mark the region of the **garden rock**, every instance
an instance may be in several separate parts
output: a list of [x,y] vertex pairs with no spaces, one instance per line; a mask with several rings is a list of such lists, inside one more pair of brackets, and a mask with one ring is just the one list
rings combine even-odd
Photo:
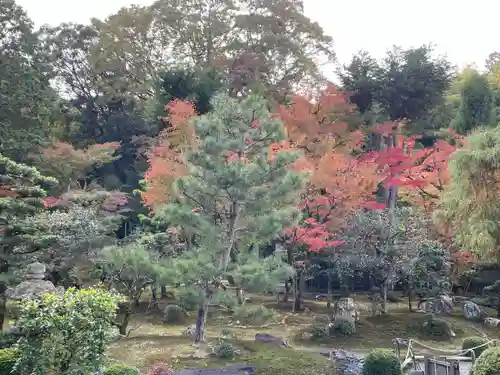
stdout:
[[194,338],[196,334],[196,326],[197,325],[193,324],[188,326],[183,330],[182,334],[183,336],[191,338]]
[[500,325],[500,319],[489,317],[484,320],[484,323],[492,327],[499,327]]
[[28,265],[25,280],[15,287],[7,290],[7,298],[18,301],[29,299],[39,299],[44,293],[58,293],[62,291],[58,288],[57,289],[51,281],[44,280],[46,267],[41,263],[36,262]]
[[466,319],[472,321],[482,322],[486,319],[487,315],[483,309],[473,302],[472,301],[468,301],[464,303],[463,308],[463,314],[465,318]]
[[433,313],[438,315],[443,314],[450,314],[453,310],[453,302],[452,298],[446,295],[444,295],[439,297],[430,299],[426,301],[422,304],[422,308],[425,312],[429,313]]
[[222,368],[187,368],[182,370],[174,371],[174,375],[255,375],[256,373],[255,368],[250,366],[244,365],[235,365]]
[[273,343],[278,345],[281,347],[290,347],[282,338],[265,333],[257,333],[255,336],[255,341],[257,341],[269,343]]
[[357,309],[357,306],[353,298],[346,297],[348,298],[340,298],[333,306],[333,314],[335,319],[339,318],[342,319],[347,319],[351,320],[355,322],[359,320],[359,313]]
[[335,349],[329,352],[329,356],[330,360],[335,362],[336,374],[341,375],[362,375],[362,359],[357,356],[353,353],[340,349]]

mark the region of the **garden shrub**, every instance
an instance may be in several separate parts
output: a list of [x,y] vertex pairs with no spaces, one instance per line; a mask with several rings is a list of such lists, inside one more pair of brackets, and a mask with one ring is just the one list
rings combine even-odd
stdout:
[[310,327],[310,331],[309,332],[312,336],[313,339],[323,339],[329,336],[329,328],[328,324],[321,322],[313,322]]
[[362,375],[402,375],[402,371],[400,361],[396,356],[391,350],[383,349],[376,349],[371,351],[368,355],[364,360],[363,365]]
[[9,348],[11,347],[18,341],[19,337],[13,334],[0,332],[0,349]]
[[213,355],[219,358],[226,359],[232,359],[235,357],[237,352],[234,346],[229,342],[225,340],[221,339],[219,339],[217,343],[214,345],[212,349]]
[[178,289],[177,297],[180,306],[184,308],[184,310],[189,311],[196,311],[203,299],[203,297],[200,290],[193,288],[184,287]]
[[487,349],[482,353],[474,363],[471,370],[470,375],[496,375],[500,374],[500,346],[495,346]]
[[355,334],[356,333],[356,329],[355,322],[350,319],[342,319],[337,318],[329,327],[329,334],[333,335],[338,333],[339,334],[343,336],[351,336]]
[[[485,344],[489,342],[488,338],[477,336],[471,336],[473,337],[468,337],[464,339],[462,345],[462,349],[471,349],[480,346],[482,347],[473,350],[475,355],[475,358],[478,358],[481,354],[483,352],[488,348],[488,346],[483,344]],[[465,354],[468,356],[472,356],[470,352],[469,352]]]
[[435,317],[434,314],[426,314],[423,318],[420,323],[420,332],[428,336],[433,336],[434,338],[447,339],[451,339],[452,335],[451,327],[449,323],[445,320],[440,318]]
[[317,314],[313,319],[314,323],[315,322],[321,323],[328,324],[331,322],[330,316],[326,314]]
[[15,364],[21,353],[17,349],[11,348],[5,348],[0,350],[0,375],[11,375]]
[[173,370],[168,364],[164,363],[157,363],[149,369],[147,375],[173,375]]
[[219,337],[224,338],[235,338],[235,334],[234,333],[230,328],[224,327],[220,329]]
[[247,306],[243,305],[235,308],[234,313],[234,319],[238,320],[244,324],[248,324],[263,325],[272,321],[276,318],[276,312],[272,309],[268,309],[262,305],[255,305]]
[[167,305],[164,311],[164,322],[173,324],[178,323],[183,323],[185,319],[186,315],[186,313],[184,309],[180,306],[175,304],[170,304],[168,305]]
[[121,364],[117,364],[107,367],[102,373],[102,375],[139,375],[139,371],[137,368],[131,367]]

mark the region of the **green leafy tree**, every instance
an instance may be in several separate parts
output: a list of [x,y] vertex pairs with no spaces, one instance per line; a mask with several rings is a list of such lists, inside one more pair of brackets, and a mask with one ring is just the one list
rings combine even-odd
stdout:
[[0,269],[1,273],[0,286],[0,328],[3,324],[5,311],[5,292],[9,281],[14,275],[15,271],[21,267],[26,257],[31,256],[45,247],[52,239],[47,235],[46,228],[35,225],[27,218],[42,211],[45,206],[42,198],[46,196],[46,190],[57,185],[57,180],[44,176],[35,169],[26,165],[17,163],[10,159],[0,154]]
[[148,252],[146,248],[139,243],[132,243],[125,246],[113,246],[103,249],[100,253],[95,265],[95,275],[104,280],[110,289],[115,289],[127,298],[122,304],[120,320],[117,324],[121,335],[127,335],[127,329],[134,305],[137,305],[141,296],[147,287],[151,286],[157,282],[158,278],[162,273],[162,268],[159,262],[159,257],[152,252]]
[[452,123],[452,127],[458,132],[463,134],[467,133],[476,128],[485,125],[490,125],[492,118],[492,93],[487,76],[481,74],[475,70],[471,70],[469,74],[464,79],[461,85],[460,102],[456,118]]
[[499,252],[500,226],[497,218],[500,213],[500,205],[497,198],[499,181],[500,139],[500,127],[475,130],[468,138],[467,146],[456,151],[449,163],[451,181],[443,195],[441,208],[434,213],[437,224],[447,227],[452,230],[457,244],[485,259],[491,259],[498,260]]
[[304,176],[289,169],[297,159],[297,154],[286,152],[273,153],[273,145],[285,139],[283,124],[268,112],[266,101],[258,97],[250,96],[240,101],[220,93],[212,101],[213,111],[193,119],[192,123],[199,141],[194,149],[186,153],[187,175],[178,179],[175,184],[179,199],[159,207],[155,212],[156,219],[169,222],[172,228],[188,234],[188,250],[170,260],[171,278],[199,289],[204,297],[197,312],[196,341],[203,341],[208,303],[214,295],[224,288],[222,280],[232,273],[239,286],[262,290],[274,284],[267,279],[280,272],[281,276],[291,270],[279,259],[272,257],[265,260],[259,258],[257,250],[260,245],[265,245],[279,233],[298,219],[298,212],[296,206]]
[[12,0],[2,1],[0,9],[0,76],[2,84],[0,86],[0,100],[2,104],[0,108],[0,153],[17,161],[26,161],[27,151],[32,151],[45,144],[50,134],[50,127],[51,113],[56,96],[54,91],[50,86],[46,66],[40,58],[38,41],[33,29],[33,24],[23,9]]
[[15,371],[21,373],[42,375],[56,373],[63,373],[73,375],[85,375],[100,370],[106,359],[105,352],[117,311],[117,304],[121,298],[99,289],[92,288],[79,290],[69,289],[62,295],[47,294],[40,300],[26,300],[21,302],[20,318],[15,322],[22,332],[22,336],[18,342],[18,347],[21,354],[15,366]]

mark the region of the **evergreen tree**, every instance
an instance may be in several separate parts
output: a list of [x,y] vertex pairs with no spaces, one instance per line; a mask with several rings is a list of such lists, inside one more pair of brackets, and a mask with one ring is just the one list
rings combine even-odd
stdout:
[[204,329],[208,304],[213,296],[225,288],[222,282],[223,278],[232,278],[238,288],[265,290],[273,287],[279,278],[289,276],[292,271],[281,259],[270,257],[262,260],[257,252],[259,245],[265,245],[286,227],[292,226],[298,217],[297,203],[304,176],[290,169],[298,156],[290,152],[275,152],[275,144],[284,140],[284,125],[267,110],[267,101],[255,96],[249,96],[241,101],[222,94],[214,97],[211,103],[213,110],[205,115],[193,118],[192,123],[198,139],[197,145],[185,155],[188,174],[176,180],[177,200],[159,207],[156,211],[156,219],[168,221],[172,227],[170,231],[179,230],[186,234],[187,241],[186,250],[180,256],[172,258],[170,266],[171,278],[197,288],[202,296],[197,314],[196,341],[204,341]]
[[26,218],[43,210],[44,206],[43,198],[46,194],[46,189],[54,186],[58,183],[55,179],[41,175],[36,169],[23,164],[19,164],[0,154],[0,275],[0,328],[4,323],[5,292],[13,270],[23,257],[30,255],[44,247],[49,238],[43,235],[44,231],[31,221]]
[[457,115],[452,123],[452,127],[458,132],[464,134],[480,126],[489,125],[492,119],[492,92],[487,77],[474,70],[470,70],[470,74],[466,75],[463,81],[460,94],[460,103]]

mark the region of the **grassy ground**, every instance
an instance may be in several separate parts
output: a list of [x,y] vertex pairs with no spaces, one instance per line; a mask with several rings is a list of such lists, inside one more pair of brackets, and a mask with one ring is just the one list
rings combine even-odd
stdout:
[[[252,296],[252,303],[261,303],[278,311],[277,323],[265,328],[231,328],[230,323],[231,317],[223,313],[215,313],[208,321],[207,334],[209,342],[214,342],[221,328],[229,326],[236,337],[233,343],[241,353],[233,362],[253,364],[259,368],[259,375],[301,374],[305,375],[326,373],[327,361],[317,353],[328,348],[344,348],[364,353],[373,348],[394,348],[392,341],[396,337],[406,339],[413,338],[426,345],[443,349],[458,349],[464,337],[477,335],[500,339],[500,329],[494,329],[481,324],[467,322],[461,315],[459,308],[450,315],[445,318],[451,325],[456,337],[447,341],[439,341],[420,336],[421,332],[415,328],[415,322],[423,318],[423,313],[409,312],[406,302],[390,304],[388,316],[369,317],[369,302],[365,296],[354,296],[360,310],[361,316],[355,336],[330,339],[326,342],[303,341],[298,339],[299,335],[312,321],[315,315],[328,313],[325,302],[305,301],[308,311],[297,314],[291,314],[291,304],[277,304],[273,297]],[[159,308],[149,309],[145,313],[145,307],[141,306],[133,317],[130,327],[134,329],[130,336],[113,344],[108,351],[111,360],[137,366],[144,374],[148,367],[158,362],[167,362],[177,368],[192,367],[211,367],[225,365],[232,362],[219,360],[211,357],[196,360],[189,357],[196,351],[207,352],[211,349],[206,346],[194,347],[191,341],[181,335],[185,326],[194,322],[194,317],[189,318],[183,325],[167,325],[162,322],[162,309],[169,301],[162,301]],[[287,338],[292,344],[293,349],[282,349],[254,342],[254,337],[256,332],[264,332]],[[416,354],[423,354],[424,349]]]

